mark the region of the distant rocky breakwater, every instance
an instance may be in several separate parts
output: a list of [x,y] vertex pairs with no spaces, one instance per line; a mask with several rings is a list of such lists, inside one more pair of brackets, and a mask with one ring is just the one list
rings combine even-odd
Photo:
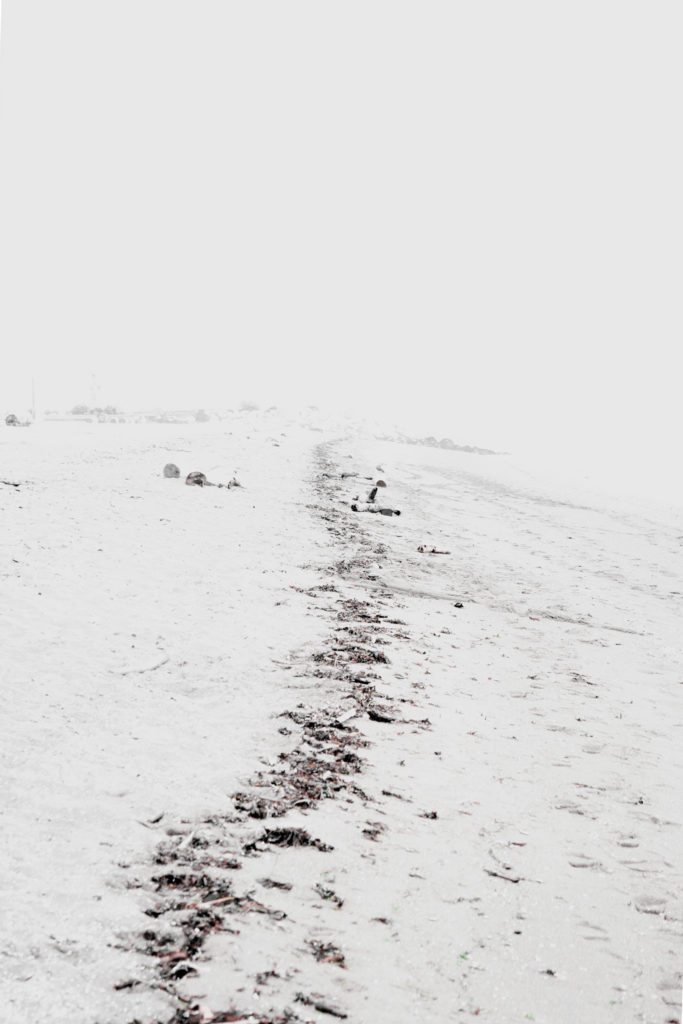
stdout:
[[410,445],[416,445],[452,451],[463,452],[481,455],[493,455],[502,454],[494,450],[470,445],[458,445],[449,438],[443,438],[440,440],[433,436],[418,438],[401,434],[393,435],[381,435],[378,440],[397,442]]

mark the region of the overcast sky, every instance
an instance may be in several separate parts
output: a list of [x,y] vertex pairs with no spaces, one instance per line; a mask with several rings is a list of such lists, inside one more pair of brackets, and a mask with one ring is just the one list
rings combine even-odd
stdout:
[[680,434],[681,383],[673,368],[681,343],[681,8],[679,3],[526,2],[251,0],[3,0],[0,80],[2,398],[28,408],[32,373],[43,408],[89,401],[93,373],[102,403],[228,406],[248,397],[264,403],[296,401],[366,408],[427,432],[506,448],[529,436],[569,441],[593,435],[603,444]]

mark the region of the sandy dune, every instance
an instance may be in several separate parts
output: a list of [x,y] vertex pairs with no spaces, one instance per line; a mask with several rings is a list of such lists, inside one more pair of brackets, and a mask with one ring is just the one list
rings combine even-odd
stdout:
[[[553,1023],[680,1021],[683,847],[681,823],[683,655],[681,642],[683,514],[549,483],[507,458],[471,455],[372,441],[254,412],[225,423],[189,427],[62,424],[0,434],[1,476],[22,486],[0,488],[2,515],[3,778],[0,972],[7,1024],[325,1020],[332,1014],[362,1024],[480,1019]],[[386,500],[401,510],[401,518],[353,514],[350,504],[378,474],[388,481]],[[233,490],[191,488],[161,475],[166,461],[245,485]],[[301,829],[330,849],[277,845],[267,830]],[[322,793],[277,813],[308,777]],[[204,923],[195,947],[187,923],[199,904]]]

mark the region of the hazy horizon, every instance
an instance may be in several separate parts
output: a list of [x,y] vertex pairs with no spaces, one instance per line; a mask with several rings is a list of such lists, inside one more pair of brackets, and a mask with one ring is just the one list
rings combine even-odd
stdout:
[[[0,54],[0,267],[3,282],[0,329],[5,355],[0,393],[3,412],[28,410],[33,377],[40,408],[68,408],[77,403],[172,407],[311,404],[375,417],[417,432],[495,448],[535,444],[577,453],[595,446],[624,453],[662,449],[676,455],[681,432],[680,389],[673,359],[680,333],[681,148],[678,131],[680,10],[671,5],[378,3],[255,5],[148,0],[93,4],[83,0],[3,0]],[[92,375],[100,387],[92,403]]]

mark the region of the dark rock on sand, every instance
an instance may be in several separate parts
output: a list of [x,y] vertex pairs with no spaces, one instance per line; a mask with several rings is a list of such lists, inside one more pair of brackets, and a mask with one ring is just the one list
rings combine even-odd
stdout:
[[198,471],[192,471],[187,476],[185,481],[186,485],[204,486],[209,484],[206,475]]

